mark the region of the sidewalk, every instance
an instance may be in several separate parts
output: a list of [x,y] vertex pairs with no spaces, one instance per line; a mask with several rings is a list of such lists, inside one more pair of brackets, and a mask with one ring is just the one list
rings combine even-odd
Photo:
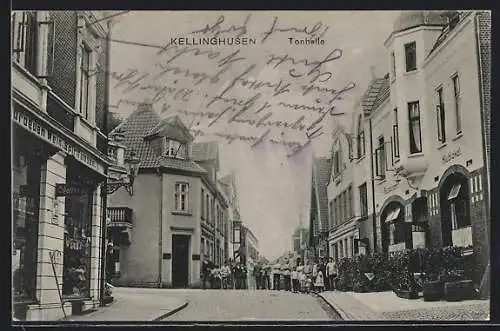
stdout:
[[[168,294],[162,291],[166,295],[145,295],[145,293],[140,293],[141,289],[131,289],[115,287],[113,291],[113,295],[115,299],[113,303],[88,314],[77,316],[68,316],[68,321],[149,321],[160,320],[181,310],[187,306],[188,302],[182,299],[169,297]],[[147,292],[151,293],[150,288]]]
[[434,321],[438,320],[447,321],[468,321],[472,320],[483,321],[489,319],[490,305],[490,300],[470,300],[455,302],[440,301],[434,302],[425,302],[423,298],[412,300],[404,299],[397,297],[395,293],[391,291],[370,293],[360,293],[335,291],[333,292],[325,292],[318,294],[333,308],[339,313],[344,320],[417,320]]

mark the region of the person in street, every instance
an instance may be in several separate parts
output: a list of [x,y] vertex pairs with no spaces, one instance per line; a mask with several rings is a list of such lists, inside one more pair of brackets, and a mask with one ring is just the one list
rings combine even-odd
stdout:
[[262,288],[265,289],[269,290],[270,289],[270,285],[269,276],[270,268],[268,264],[265,264],[262,269],[261,271],[262,277]]
[[289,263],[286,263],[284,267],[283,273],[284,285],[285,291],[291,291],[291,268]]
[[327,290],[331,291],[335,290],[335,287],[334,280],[336,277],[336,265],[334,262],[333,258],[329,258],[329,261],[326,266]]
[[297,271],[297,267],[294,267],[291,274],[292,284],[292,290],[295,294],[296,293],[298,292],[299,284],[299,276]]
[[221,268],[222,283],[222,287],[223,289],[227,289],[229,285],[229,283],[231,271],[228,265],[228,263],[226,260]]
[[258,263],[254,266],[253,272],[253,276],[257,290],[261,289],[261,265],[262,264]]
[[207,282],[209,278],[210,274],[210,268],[209,261],[205,258],[202,263],[202,285],[203,289],[206,289]]
[[114,264],[114,252],[113,243],[109,242],[107,246],[106,253],[106,282],[111,283],[113,277],[115,265]]
[[281,266],[278,261],[273,267],[273,289],[279,291],[280,289],[280,284],[281,270]]
[[304,265],[302,261],[300,260],[297,267],[298,281],[298,291],[302,293],[304,288],[305,288],[305,283],[306,279],[304,271]]
[[316,280],[314,286],[316,292],[320,292],[324,291],[324,286],[325,288],[324,281],[323,271],[319,269],[317,276],[316,275]]

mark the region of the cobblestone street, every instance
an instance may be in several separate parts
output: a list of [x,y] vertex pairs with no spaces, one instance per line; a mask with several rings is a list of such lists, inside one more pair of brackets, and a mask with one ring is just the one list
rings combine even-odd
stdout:
[[280,291],[222,290],[173,290],[167,295],[189,300],[188,306],[182,310],[168,317],[163,321],[236,321],[240,320],[253,321],[288,321],[313,320],[317,321],[340,320],[340,317],[318,298],[312,295],[300,294],[295,294],[288,292]]

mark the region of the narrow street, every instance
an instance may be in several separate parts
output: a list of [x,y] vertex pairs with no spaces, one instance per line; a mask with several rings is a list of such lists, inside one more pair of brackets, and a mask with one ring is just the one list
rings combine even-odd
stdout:
[[291,293],[282,291],[253,290],[168,290],[168,296],[186,298],[189,302],[188,306],[182,310],[168,317],[163,321],[238,321],[245,320],[249,321],[306,320],[324,321],[329,320],[340,320],[340,317],[319,298],[312,295]]

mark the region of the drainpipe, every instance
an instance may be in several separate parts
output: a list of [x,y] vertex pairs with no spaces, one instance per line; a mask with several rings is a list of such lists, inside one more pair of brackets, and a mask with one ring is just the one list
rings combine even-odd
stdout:
[[[103,214],[101,217],[101,232],[102,230],[101,239],[101,273],[100,296],[100,306],[105,306],[104,300],[106,281],[106,258],[107,256],[106,251],[107,247],[106,243],[107,231],[107,224],[106,220],[107,216],[107,178],[101,191],[103,207]],[[109,74],[106,70],[105,79],[105,103],[106,113],[104,117],[104,127],[106,134],[106,140],[105,147],[107,152],[108,146],[108,125],[109,103],[109,95],[110,91],[109,86]],[[110,59],[111,35],[111,22],[108,20],[107,25],[106,56],[106,68],[109,69]],[[108,171],[108,167],[106,165],[105,174],[107,175]]]
[[371,170],[370,173],[371,178],[372,196],[372,208],[373,214],[372,218],[373,234],[373,254],[378,250],[377,237],[377,226],[376,215],[375,192],[375,182],[374,169],[373,150],[373,146],[372,119],[370,115],[369,119],[370,153]]
[[163,251],[162,242],[163,236],[162,238],[163,230],[163,185],[164,187],[163,179],[163,175],[160,169],[161,168],[157,168],[158,175],[160,176],[160,197],[159,224],[159,239],[158,244],[159,256],[158,271],[159,269],[158,282],[158,288],[161,288],[162,282],[162,273]]

